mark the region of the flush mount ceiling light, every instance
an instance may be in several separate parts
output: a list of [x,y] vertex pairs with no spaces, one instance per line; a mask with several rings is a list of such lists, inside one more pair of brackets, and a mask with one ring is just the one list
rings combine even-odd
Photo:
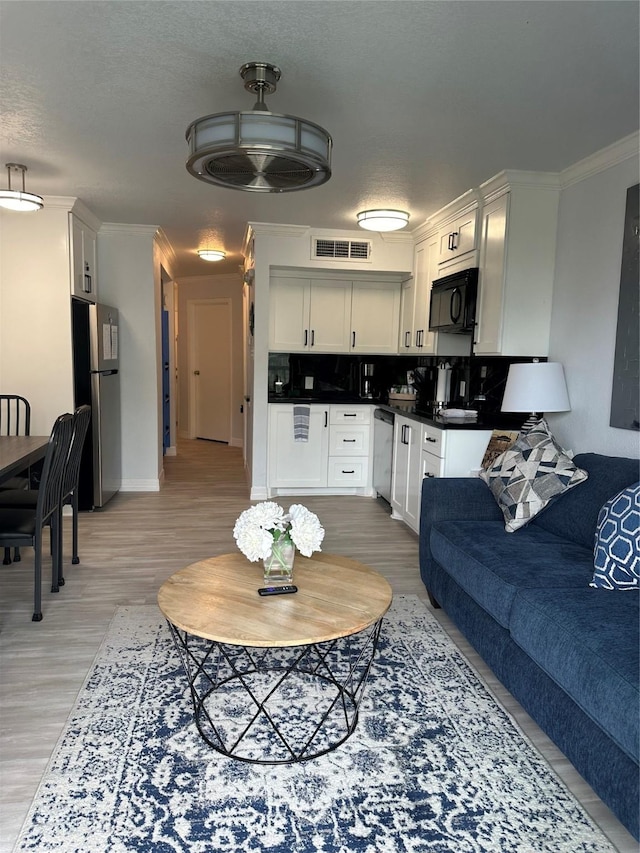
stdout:
[[381,209],[377,210],[372,210],[362,211],[357,214],[357,221],[359,226],[367,230],[373,231],[386,232],[398,230],[406,226],[409,220],[409,213],[397,210]]
[[[26,212],[39,210],[44,206],[42,197],[25,191],[25,174],[28,168],[22,164],[12,163],[6,164],[8,176],[8,189],[4,190],[0,190],[0,207],[19,212]],[[12,189],[12,173],[16,174],[21,172],[22,182],[22,190],[16,190]]]
[[226,258],[226,253],[220,250],[202,249],[203,250],[198,250],[198,254],[201,259],[207,261],[213,262],[222,260]]
[[218,113],[202,117],[191,123],[185,133],[190,152],[186,165],[188,171],[196,178],[215,185],[233,189],[256,192],[287,192],[311,188],[327,181],[332,176],[330,166],[332,143],[330,135],[321,127],[304,119],[270,112],[264,102],[265,95],[274,93],[282,72],[276,66],[265,62],[249,62],[239,69],[246,89],[258,96],[252,111]]

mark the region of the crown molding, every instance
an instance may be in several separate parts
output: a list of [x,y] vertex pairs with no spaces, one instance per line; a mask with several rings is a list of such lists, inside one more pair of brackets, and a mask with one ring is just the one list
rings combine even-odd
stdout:
[[155,237],[158,247],[162,253],[168,260],[171,263],[177,263],[177,256],[175,251],[162,228],[158,228]]
[[128,223],[103,223],[100,229],[100,234],[119,233],[125,233],[134,236],[142,236],[155,237],[159,230],[159,226],[155,225],[127,224]]
[[565,188],[625,161],[631,158],[638,160],[640,153],[640,132],[635,132],[581,160],[559,173],[561,188]]
[[255,236],[275,236],[302,237],[307,235],[311,226],[303,226],[275,223],[253,222],[248,222],[248,228]]

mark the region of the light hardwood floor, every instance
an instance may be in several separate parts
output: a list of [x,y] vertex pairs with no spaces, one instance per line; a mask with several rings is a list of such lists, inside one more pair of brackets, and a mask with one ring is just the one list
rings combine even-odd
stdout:
[[[249,504],[240,449],[203,441],[181,441],[177,456],[165,458],[165,482],[160,493],[118,494],[103,511],[80,515],[80,566],[70,566],[70,518],[65,517],[65,572],[67,583],[56,596],[50,593],[49,562],[45,561],[43,589],[43,622],[31,623],[33,550],[24,548],[22,563],[0,567],[0,657],[1,675],[0,712],[0,853],[9,853],[50,756],[118,605],[155,603],[158,587],[174,572],[204,557],[236,550],[232,532],[236,518]],[[350,556],[371,566],[386,576],[397,594],[416,594],[426,602],[426,594],[418,573],[418,539],[404,524],[392,520],[382,501],[356,497],[312,497],[279,499],[284,506],[300,501],[318,514],[327,532],[322,551]],[[438,618],[496,694],[621,853],[637,853],[638,845],[556,748],[498,682],[441,611],[435,611]]]

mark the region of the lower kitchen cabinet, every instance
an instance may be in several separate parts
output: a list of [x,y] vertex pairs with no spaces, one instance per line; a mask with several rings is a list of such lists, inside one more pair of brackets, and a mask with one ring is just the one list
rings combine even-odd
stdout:
[[479,467],[492,434],[492,430],[476,430],[442,429],[410,419],[396,416],[394,430],[394,443],[391,505],[393,518],[402,520],[415,531],[419,533],[422,482],[425,477],[469,477],[473,469]]
[[268,489],[271,494],[321,493],[326,494],[371,494],[371,456],[370,425],[372,406],[364,405],[353,406],[309,404],[310,412],[308,442],[294,441],[294,404],[269,404],[268,469]]
[[394,424],[394,433],[391,500],[392,517],[404,521],[417,532],[419,523],[419,503],[421,482],[420,469],[421,439],[421,424],[417,421],[400,416],[396,416]]

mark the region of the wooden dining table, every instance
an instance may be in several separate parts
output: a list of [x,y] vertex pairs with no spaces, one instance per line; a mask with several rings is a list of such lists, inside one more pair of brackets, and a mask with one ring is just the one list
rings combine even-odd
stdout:
[[0,484],[7,481],[17,474],[26,469],[45,456],[48,443],[50,436],[0,436]]

